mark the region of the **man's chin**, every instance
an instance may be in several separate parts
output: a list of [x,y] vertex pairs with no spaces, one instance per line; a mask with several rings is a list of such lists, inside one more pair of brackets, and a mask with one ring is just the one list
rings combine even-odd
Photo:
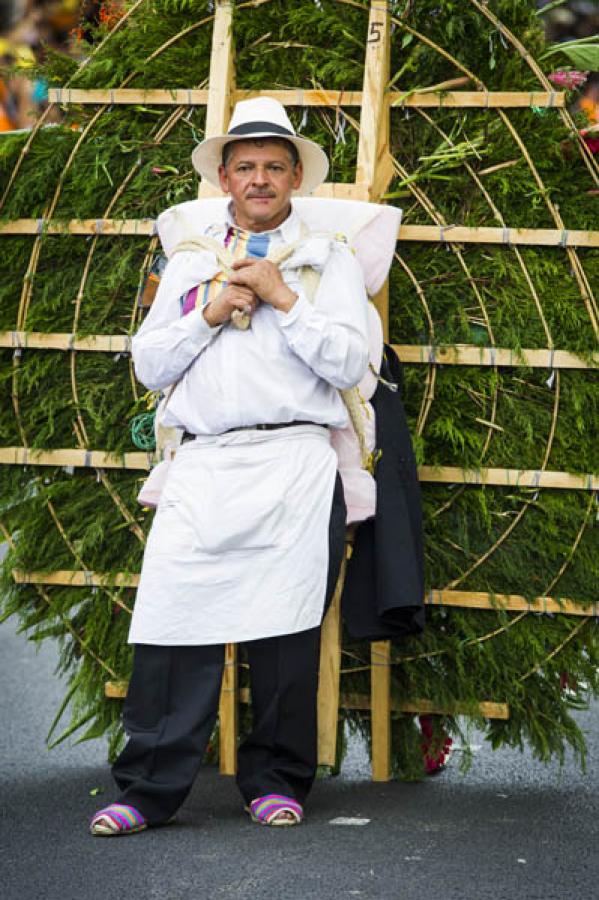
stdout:
[[249,227],[250,230],[257,228],[264,230],[269,230],[275,227],[287,217],[289,213],[289,204],[286,204],[281,207],[277,204],[272,205],[269,203],[248,203],[242,210],[238,210],[238,218],[244,220],[248,223],[245,227]]
[[269,198],[262,200],[251,200],[248,205],[249,209],[256,218],[268,218],[277,214],[279,210],[277,210],[274,199]]

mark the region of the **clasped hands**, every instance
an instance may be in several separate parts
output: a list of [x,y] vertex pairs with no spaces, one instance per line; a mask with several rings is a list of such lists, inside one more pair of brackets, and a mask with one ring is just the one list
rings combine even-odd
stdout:
[[265,259],[244,259],[234,262],[232,267],[234,271],[226,287],[205,308],[203,314],[207,323],[212,327],[229,321],[233,312],[238,310],[252,315],[259,302],[264,302],[283,312],[289,312],[297,300],[297,294],[286,285],[277,266]]

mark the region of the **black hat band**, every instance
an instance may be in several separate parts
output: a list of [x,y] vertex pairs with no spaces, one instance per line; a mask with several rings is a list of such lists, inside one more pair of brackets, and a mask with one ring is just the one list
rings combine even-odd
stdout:
[[228,135],[245,135],[258,134],[262,132],[268,132],[293,137],[297,136],[293,132],[286,128],[274,123],[268,122],[255,121],[239,125],[229,130]]

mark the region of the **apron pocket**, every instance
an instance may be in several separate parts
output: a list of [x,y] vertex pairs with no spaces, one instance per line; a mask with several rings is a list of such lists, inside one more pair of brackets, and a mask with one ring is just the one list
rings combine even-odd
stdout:
[[285,458],[277,457],[254,459],[243,454],[234,454],[234,458],[201,468],[201,493],[197,495],[198,511],[194,516],[195,550],[209,554],[252,551],[282,546],[286,529],[286,504],[288,468]]

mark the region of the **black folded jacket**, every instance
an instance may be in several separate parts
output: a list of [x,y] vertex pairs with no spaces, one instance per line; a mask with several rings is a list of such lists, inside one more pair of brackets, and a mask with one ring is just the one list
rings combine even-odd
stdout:
[[374,518],[360,524],[357,529],[352,557],[349,561],[342,599],[342,614],[351,637],[378,640],[405,636],[421,632],[424,626],[424,599],[422,505],[415,459],[401,396],[402,379],[401,364],[392,348],[385,344],[381,375],[387,381],[398,386],[395,391],[380,381],[371,402],[376,413],[376,447],[382,454],[375,469],[376,491],[376,513]]

